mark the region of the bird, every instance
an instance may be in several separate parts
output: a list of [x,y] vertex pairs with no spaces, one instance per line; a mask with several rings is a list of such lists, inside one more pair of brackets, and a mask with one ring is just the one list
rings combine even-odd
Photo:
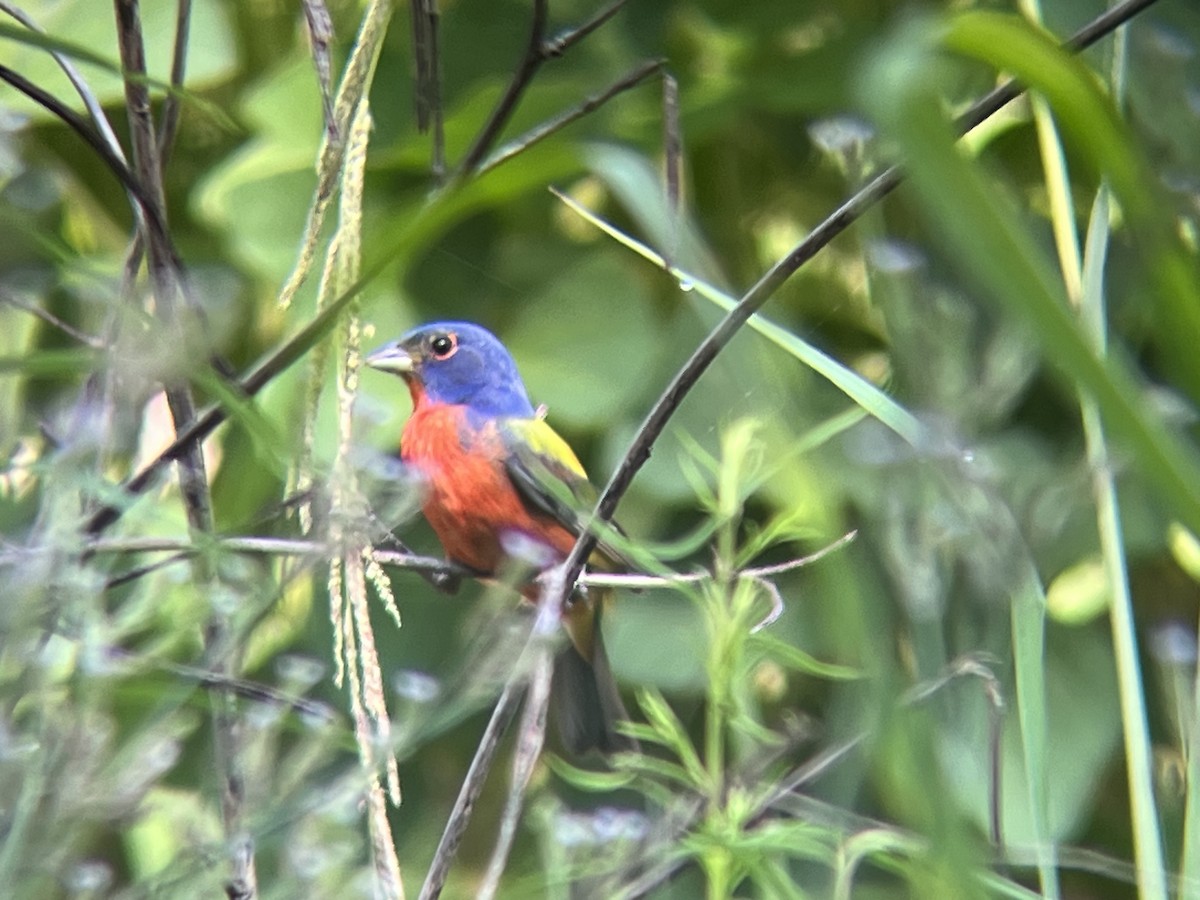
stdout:
[[[444,320],[419,326],[368,354],[365,365],[400,377],[406,382],[413,408],[400,437],[400,458],[424,484],[422,511],[450,561],[484,577],[497,574],[512,561],[540,573],[566,559],[583,527],[584,516],[595,503],[596,493],[575,453],[545,420],[545,410],[532,405],[512,355],[493,333],[476,323]],[[563,619],[570,640],[555,659],[550,710],[564,745],[574,756],[636,749],[636,741],[618,731],[615,724],[629,719],[609,664],[599,622],[607,591],[593,589],[567,603]],[[602,543],[588,563],[604,570],[620,566],[619,554]],[[529,601],[537,596],[531,580],[521,591]]]

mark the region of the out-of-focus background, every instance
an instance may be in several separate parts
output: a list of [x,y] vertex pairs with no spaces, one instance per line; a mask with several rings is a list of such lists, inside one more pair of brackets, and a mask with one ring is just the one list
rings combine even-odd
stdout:
[[[495,330],[512,352],[536,402],[601,485],[672,376],[735,299],[870,178],[903,158],[912,177],[782,285],[686,395],[617,512],[650,568],[727,573],[795,560],[857,529],[852,542],[807,568],[677,588],[621,592],[604,617],[607,645],[650,760],[537,765],[499,893],[503,896],[1184,897],[1199,893],[1195,404],[1199,398],[1200,10],[1190,0],[1160,0],[1076,59],[1052,47],[1102,12],[1101,1],[894,3],[891,0],[634,0],[530,79],[492,152],[658,59],[678,84],[681,199],[666,191],[664,79],[656,73],[482,174],[432,175],[433,138],[416,127],[412,17],[398,4],[378,48],[362,179],[335,177],[311,272],[286,308],[277,301],[301,257],[324,137],[323,102],[302,4],[201,0],[191,6],[185,91],[163,182],[168,226],[197,309],[178,334],[143,278],[125,277],[134,220],[127,194],[97,153],[45,106],[0,85],[0,880],[8,897],[218,896],[229,877],[210,663],[239,678],[231,742],[244,790],[240,832],[251,836],[261,897],[381,896],[378,855],[372,857],[350,686],[339,688],[326,554],[248,553],[191,534],[173,471],[138,500],[115,487],[155,457],[174,436],[160,386],[187,381],[201,407],[218,403],[231,418],[204,443],[215,530],[222,537],[308,540],[335,534],[441,553],[394,452],[411,402],[400,380],[369,370],[345,387],[357,356],[416,324],[468,318]],[[526,622],[497,594],[469,581],[450,596],[414,571],[385,566],[401,627],[370,588],[375,641],[404,801],[388,813],[404,886],[416,896]],[[438,3],[445,160],[454,173],[515,71],[528,43],[531,3]],[[0,15],[0,65],[82,113],[83,106],[48,49],[77,66],[130,155],[113,10],[92,0],[18,4],[45,38]],[[475,896],[497,836],[513,750],[509,736],[469,826],[445,896]],[[245,374],[353,285],[356,299],[299,359],[250,401],[213,367]],[[175,37],[177,3],[140,3],[155,113],[160,115]],[[1012,71],[1043,92],[1008,105],[952,150],[948,122]],[[335,88],[367,5],[329,3]],[[600,9],[581,0],[548,3],[548,37]],[[103,534],[87,534],[89,512],[108,503],[123,511]],[[616,240],[549,191],[574,199],[626,236]],[[155,550],[197,543],[204,566]],[[676,273],[637,254],[634,241],[666,256]],[[779,620],[753,635],[776,595]]]

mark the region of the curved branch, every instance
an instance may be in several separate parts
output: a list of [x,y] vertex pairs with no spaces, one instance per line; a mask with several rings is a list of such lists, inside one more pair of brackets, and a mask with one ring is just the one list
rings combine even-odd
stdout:
[[[625,455],[604,489],[594,511],[594,518],[604,522],[610,521],[620,500],[631,484],[635,475],[649,458],[653,446],[681,402],[722,349],[788,278],[858,219],[870,207],[887,195],[903,181],[900,165],[893,165],[871,181],[822,222],[788,254],[776,262],[727,314],[701,343],[671,381],[642,423]],[[1091,45],[1152,4],[1156,0],[1127,0],[1095,18],[1062,45],[1077,52]],[[1024,90],[1014,82],[1008,82],[981,98],[957,122],[960,134],[969,131],[1020,95]],[[579,537],[566,563],[568,587],[575,584],[586,560],[597,545],[594,529],[588,527]]]

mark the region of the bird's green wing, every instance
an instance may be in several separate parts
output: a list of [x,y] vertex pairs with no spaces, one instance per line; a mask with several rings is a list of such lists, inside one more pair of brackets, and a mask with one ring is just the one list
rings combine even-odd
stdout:
[[[505,465],[510,479],[527,506],[554,519],[575,536],[583,532],[584,523],[594,507],[598,494],[571,448],[545,421],[539,418],[504,419],[499,430],[506,450]],[[616,549],[601,541],[599,545],[602,553],[612,561],[629,564]]]

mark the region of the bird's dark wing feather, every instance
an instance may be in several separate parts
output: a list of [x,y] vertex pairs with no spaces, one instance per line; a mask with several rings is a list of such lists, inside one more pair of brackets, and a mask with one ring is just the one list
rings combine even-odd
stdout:
[[[511,418],[503,421],[500,432],[506,450],[505,465],[508,476],[525,504],[532,510],[551,517],[576,537],[584,531],[584,523],[594,507],[598,495],[596,489],[587,479],[581,464],[564,440],[541,418],[521,419]],[[607,542],[599,541],[598,547],[609,568],[615,565],[636,569],[634,565]]]

